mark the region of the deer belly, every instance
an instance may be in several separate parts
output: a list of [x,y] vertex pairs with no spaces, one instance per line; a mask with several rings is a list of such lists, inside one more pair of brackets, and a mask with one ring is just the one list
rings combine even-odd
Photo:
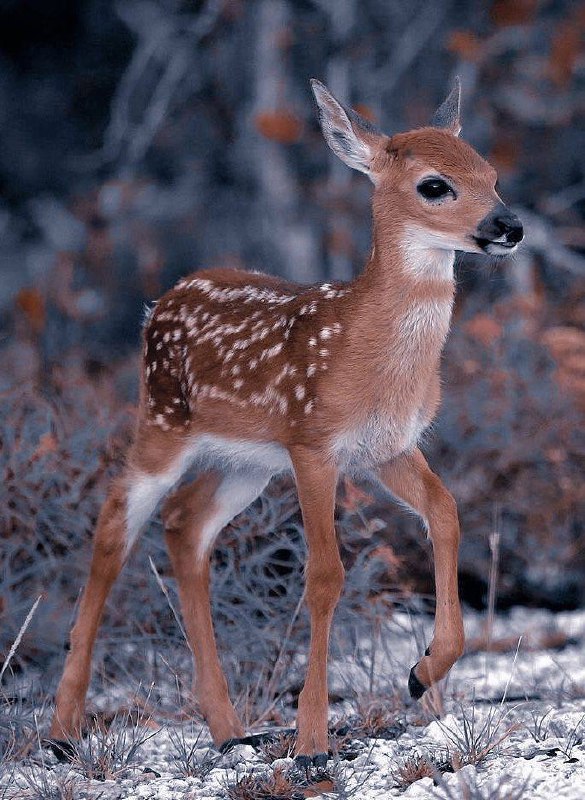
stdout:
[[416,447],[419,438],[430,422],[422,412],[418,411],[405,421],[398,421],[382,415],[374,414],[360,426],[347,431],[336,437],[333,444],[333,451],[340,466],[348,469],[374,466],[389,460]]
[[283,446],[274,442],[265,442],[229,439],[217,435],[205,434],[192,440],[189,445],[181,455],[181,459],[187,464],[200,469],[216,468],[223,472],[232,470],[239,471],[259,471],[271,475],[290,470],[292,466],[289,454]]

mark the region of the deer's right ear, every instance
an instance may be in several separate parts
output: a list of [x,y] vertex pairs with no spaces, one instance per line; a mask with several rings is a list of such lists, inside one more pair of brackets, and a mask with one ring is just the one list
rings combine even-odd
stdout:
[[366,174],[375,182],[371,169],[371,165],[381,134],[371,123],[352,110],[341,105],[321,82],[315,79],[311,79],[311,85],[319,110],[319,119],[322,130],[327,143],[333,152],[347,165]]

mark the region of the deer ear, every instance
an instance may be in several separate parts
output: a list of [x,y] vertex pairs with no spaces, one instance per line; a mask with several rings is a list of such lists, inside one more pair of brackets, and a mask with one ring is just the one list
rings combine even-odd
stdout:
[[311,79],[311,85],[319,110],[319,120],[326,142],[334,153],[347,165],[368,175],[373,182],[375,181],[371,168],[371,163],[377,148],[381,134],[372,124],[352,109],[342,106],[321,82],[315,79]]
[[433,127],[448,129],[453,135],[458,136],[461,130],[460,119],[460,108],[461,84],[458,75],[455,79],[455,83],[453,88],[447,97],[435,112],[431,121]]

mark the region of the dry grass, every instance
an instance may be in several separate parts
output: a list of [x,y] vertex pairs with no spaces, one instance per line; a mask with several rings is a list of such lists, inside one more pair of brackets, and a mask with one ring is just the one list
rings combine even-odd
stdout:
[[460,705],[460,725],[449,727],[439,720],[438,722],[449,744],[452,766],[457,770],[469,764],[476,766],[482,762],[489,756],[497,752],[504,741],[508,739],[510,735],[520,727],[519,723],[508,724],[507,717],[510,711],[502,705],[490,707],[487,713],[483,718],[479,716],[475,701],[468,706]]
[[260,777],[252,775],[247,775],[238,780],[235,784],[228,786],[227,793],[228,800],[302,800],[303,796],[298,789],[282,772],[277,770],[269,777]]
[[332,732],[337,736],[345,736],[349,735],[354,738],[364,738],[397,739],[406,729],[403,715],[396,702],[371,698],[366,701],[361,701],[355,714],[343,718],[333,726]]
[[195,731],[195,724],[191,722],[189,736],[185,730],[186,725],[181,725],[176,728],[169,728],[168,733],[171,744],[173,759],[177,773],[183,777],[197,777],[203,780],[221,761],[223,756],[210,748],[200,748],[200,741],[204,730],[203,726],[198,725]]
[[279,759],[292,757],[295,748],[296,740],[296,735],[293,733],[282,733],[268,740],[261,745],[259,749],[259,756],[269,764]]
[[81,772],[87,779],[100,781],[117,779],[137,767],[139,760],[139,753],[144,744],[156,734],[159,728],[149,718],[145,718],[141,710],[125,708],[117,712],[107,724],[96,724],[88,735],[78,740],[68,740],[62,761],[66,755],[75,768]]
[[5,796],[6,800],[20,800],[25,797],[29,800],[77,800],[81,783],[77,777],[68,775],[64,776],[52,775],[44,766],[40,769],[35,765],[27,765],[19,770],[20,779],[27,784],[26,796],[20,788],[8,789]]
[[448,786],[442,776],[438,775],[436,781],[438,785],[433,794],[438,800],[477,800],[522,800],[526,792],[527,782],[522,783],[519,787],[514,779],[507,775],[502,775],[497,784],[490,784],[483,788],[478,785],[479,778],[475,776],[469,776],[458,773],[456,777],[456,786]]
[[396,786],[402,789],[406,788],[420,779],[429,777],[435,779],[437,775],[446,772],[454,772],[454,768],[449,753],[447,752],[441,755],[429,753],[424,754],[417,753],[402,762],[392,773]]

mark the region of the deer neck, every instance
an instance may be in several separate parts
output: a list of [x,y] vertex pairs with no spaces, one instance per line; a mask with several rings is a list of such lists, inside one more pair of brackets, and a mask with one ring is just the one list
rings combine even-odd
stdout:
[[442,296],[446,293],[454,294],[454,269],[455,251],[445,249],[438,239],[415,224],[398,221],[393,224],[385,220],[382,224],[374,222],[372,253],[363,275],[366,284],[376,291],[382,291],[385,297],[390,300],[395,295],[428,293]]
[[383,371],[393,370],[411,379],[436,371],[441,351],[449,329],[455,288],[453,270],[455,252],[442,249],[420,229],[402,222],[392,224],[374,224],[372,253],[364,271],[354,284],[358,307],[354,318],[360,328],[354,341],[355,346],[368,348],[371,360],[373,352],[386,366]]

